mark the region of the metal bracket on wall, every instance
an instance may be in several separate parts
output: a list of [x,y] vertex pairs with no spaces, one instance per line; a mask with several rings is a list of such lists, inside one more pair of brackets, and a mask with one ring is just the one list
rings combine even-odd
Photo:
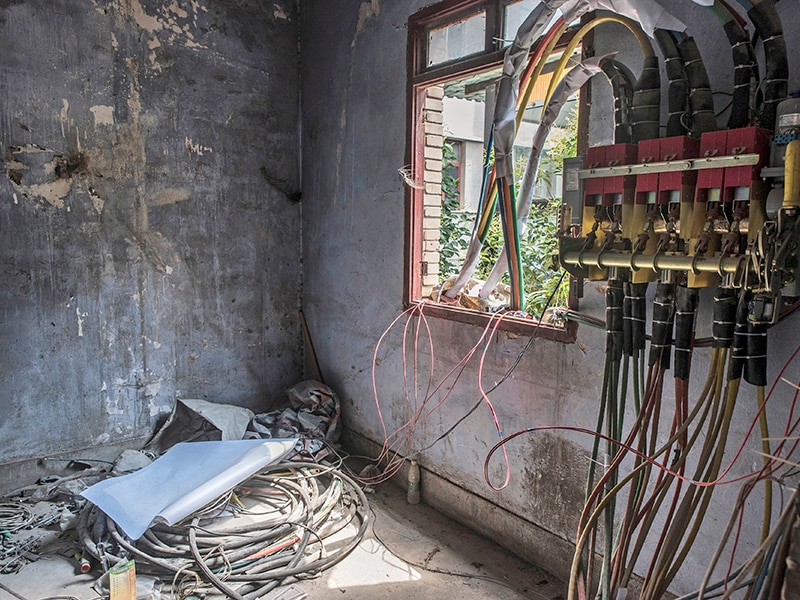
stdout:
[[691,159],[684,159],[672,161],[656,162],[578,170],[579,179],[587,179],[616,176],[631,175],[639,175],[655,173],[689,171],[715,168],[736,167],[757,165],[760,160],[760,154],[743,154],[730,156],[710,157]]

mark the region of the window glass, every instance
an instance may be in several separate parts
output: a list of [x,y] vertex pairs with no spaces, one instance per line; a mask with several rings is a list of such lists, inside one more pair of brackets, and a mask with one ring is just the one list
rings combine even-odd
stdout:
[[540,4],[540,0],[521,0],[505,6],[503,26],[503,35],[504,45],[510,45],[519,27],[524,21],[535,7]]
[[482,12],[459,22],[437,29],[430,31],[428,35],[428,60],[427,65],[431,66],[460,58],[483,51],[485,46],[486,20],[486,15]]

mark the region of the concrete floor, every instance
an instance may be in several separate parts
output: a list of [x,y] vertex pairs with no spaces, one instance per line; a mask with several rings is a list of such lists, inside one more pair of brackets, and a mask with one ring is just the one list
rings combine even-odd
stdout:
[[[294,584],[312,600],[373,600],[383,598],[403,598],[407,600],[437,600],[456,597],[460,600],[494,599],[501,600],[555,600],[566,597],[565,585],[536,567],[524,562],[424,505],[411,506],[406,503],[404,491],[390,484],[384,484],[368,497],[373,512],[373,526],[358,547],[344,560],[314,579],[304,579]],[[75,562],[62,555],[70,551],[56,533],[39,551],[43,558],[27,565],[16,575],[0,575],[0,600],[38,600],[55,597],[91,600],[99,597],[91,587],[98,574],[77,575]],[[162,589],[162,598],[169,598],[169,584]],[[298,597],[289,595],[288,600]]]

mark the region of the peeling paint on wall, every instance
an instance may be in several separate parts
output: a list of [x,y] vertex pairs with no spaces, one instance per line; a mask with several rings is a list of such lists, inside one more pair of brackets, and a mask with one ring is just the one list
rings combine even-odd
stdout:
[[[153,37],[147,41],[148,47],[153,51],[147,56],[151,68],[157,71],[161,70],[156,51],[163,43],[170,44],[179,44],[189,48],[198,49],[203,49],[207,47],[196,40],[193,32],[198,29],[197,24],[197,17],[200,12],[207,12],[207,8],[196,1],[178,3],[174,0],[171,4],[157,8],[155,14],[148,14],[139,0],[115,0],[114,5],[119,13],[132,19],[136,25]],[[163,36],[161,40],[156,36]]]
[[114,125],[114,119],[113,106],[99,105],[95,105],[90,108],[90,111],[93,115],[95,126],[104,125]]
[[147,203],[151,206],[160,206],[179,203],[189,199],[191,194],[190,190],[183,188],[167,188],[157,192]]
[[[0,159],[0,269],[7,284],[0,286],[0,338],[14,341],[15,349],[0,356],[3,388],[24,410],[0,404],[0,470],[15,459],[146,436],[180,394],[252,406],[280,397],[282,390],[303,375],[299,326],[259,327],[281,321],[285,312],[295,313],[301,269],[299,251],[300,209],[264,183],[263,173],[278,173],[292,191],[298,179],[297,29],[294,23],[296,0],[271,0],[264,4],[202,0],[29,0],[0,3],[0,42],[6,86],[0,121]],[[30,427],[57,412],[65,416],[60,426],[44,435]],[[278,306],[265,303],[265,291],[279,299]],[[273,3],[284,8],[285,19],[273,15]],[[244,339],[235,332],[239,326],[255,332]],[[22,49],[18,40],[35,40]]]
[[291,20],[289,12],[286,11],[286,9],[278,4],[273,4],[274,9],[273,14],[274,18],[289,21]]
[[77,319],[77,333],[78,337],[83,337],[84,334],[83,329],[84,318],[88,316],[88,312],[81,312],[80,308],[76,306],[75,310]]
[[201,145],[196,143],[192,140],[186,136],[185,141],[185,146],[189,154],[193,154],[202,155],[213,152],[213,149],[210,147]]
[[17,192],[36,206],[43,207],[48,205],[60,209],[64,208],[65,204],[64,200],[71,190],[73,183],[72,174],[84,167],[85,156],[77,155],[71,158],[34,144],[23,146],[10,147],[6,149],[6,175]]
[[356,31],[356,36],[353,40],[352,45],[354,47],[357,38],[361,33],[369,20],[380,15],[380,0],[371,0],[363,2],[362,3],[359,10],[359,16]]

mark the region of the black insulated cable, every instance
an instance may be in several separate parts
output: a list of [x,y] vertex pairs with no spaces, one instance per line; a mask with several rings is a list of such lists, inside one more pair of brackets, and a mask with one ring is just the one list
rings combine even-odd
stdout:
[[668,118],[666,128],[666,137],[685,135],[689,127],[689,86],[685,68],[677,47],[674,37],[668,31],[661,29],[655,29],[654,36],[664,57],[666,71],[669,82],[668,95]]
[[750,103],[758,84],[758,67],[753,46],[747,33],[736,19],[732,19],[723,26],[731,46],[734,65],[734,86],[731,104],[731,111],[727,124],[729,130],[749,126],[751,116]]
[[629,143],[631,139],[631,110],[633,99],[633,75],[626,65],[612,59],[603,61],[602,68],[611,85],[614,98],[614,110],[615,130],[614,137],[615,143]]
[[778,103],[785,99],[788,94],[788,78],[789,72],[787,50],[780,19],[773,0],[764,0],[749,10],[748,14],[764,44],[764,53],[766,61],[765,75],[762,87],[764,99],[760,113],[759,126],[773,131],[775,127],[777,108]]
[[713,338],[712,347],[717,348],[730,348],[733,343],[737,306],[736,292],[733,288],[727,287],[720,287],[715,290],[712,329]]
[[630,285],[631,309],[631,326],[632,346],[634,351],[643,351],[645,347],[646,337],[646,315],[647,307],[646,296],[648,285],[647,283],[634,283]]
[[755,386],[767,386],[767,324],[748,322],[747,337],[747,358],[745,366],[744,377],[745,381]]
[[642,72],[634,87],[631,117],[632,143],[637,143],[643,140],[660,138],[660,104],[661,100],[660,83],[660,69],[657,55],[651,57],[645,57]]
[[676,288],[675,301],[676,308],[675,313],[675,377],[681,379],[688,380],[689,376],[696,319],[697,310],[699,299],[699,293],[697,289],[680,286]]
[[749,292],[743,290],[737,303],[734,334],[731,368],[730,379],[740,379],[742,375],[747,358],[747,341],[749,308],[748,307]]
[[632,320],[632,299],[630,291],[630,283],[626,281],[623,285],[624,296],[623,301],[623,320],[622,324],[623,334],[623,355],[629,357],[633,355]]
[[691,115],[691,135],[698,138],[704,133],[717,130],[717,126],[714,108],[713,96],[707,71],[694,38],[685,37],[677,45],[680,55],[683,60],[689,85],[689,107]]
[[606,292],[606,353],[609,359],[613,361],[617,361],[621,360],[623,352],[623,306],[624,294],[622,281],[617,279],[609,280]]
[[649,359],[648,365],[652,367],[658,365],[664,370],[669,369],[670,364],[674,317],[675,285],[666,283],[660,282],[657,285],[653,305],[652,328]]

